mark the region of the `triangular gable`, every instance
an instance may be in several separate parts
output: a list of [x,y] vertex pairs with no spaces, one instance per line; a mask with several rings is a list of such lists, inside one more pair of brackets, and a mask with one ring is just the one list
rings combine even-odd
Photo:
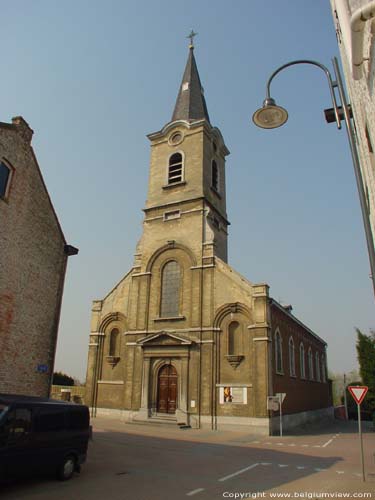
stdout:
[[172,334],[168,332],[163,331],[151,336],[145,337],[141,339],[136,343],[143,346],[143,345],[147,346],[154,345],[191,345],[192,341],[182,337]]

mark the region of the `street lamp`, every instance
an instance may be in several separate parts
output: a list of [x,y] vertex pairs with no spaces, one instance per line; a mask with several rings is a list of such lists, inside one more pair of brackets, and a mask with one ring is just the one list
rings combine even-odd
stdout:
[[[275,100],[271,97],[270,90],[270,85],[274,77],[280,72],[287,67],[299,64],[307,64],[316,66],[322,70],[326,75],[330,91],[333,109],[325,111],[327,122],[335,121],[338,129],[341,129],[341,119],[345,122],[349,144],[351,152],[354,170],[360,202],[369,258],[374,295],[375,293],[375,254],[374,245],[368,213],[368,211],[359,160],[355,136],[351,119],[351,109],[347,101],[338,64],[337,58],[332,59],[336,80],[332,80],[331,74],[327,67],[317,61],[311,60],[300,60],[292,61],[281,66],[273,72],[267,82],[266,89],[266,97],[261,108],[256,111],[253,115],[253,122],[259,127],[267,129],[277,128],[285,124],[288,118],[288,114],[285,109],[277,105]],[[341,105],[337,105],[335,89],[337,87]]]

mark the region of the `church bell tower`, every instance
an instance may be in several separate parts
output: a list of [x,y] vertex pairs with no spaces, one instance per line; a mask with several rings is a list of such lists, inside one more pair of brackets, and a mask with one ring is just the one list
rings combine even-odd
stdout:
[[226,209],[225,174],[225,158],[229,153],[219,129],[211,125],[204,95],[194,55],[194,46],[191,39],[188,58],[171,120],[159,131],[148,135],[151,145],[151,155],[147,201],[145,206],[144,231],[137,248],[135,265],[141,269],[143,265],[157,248],[175,242],[191,249],[201,265],[213,263],[215,255],[226,263],[228,224]]

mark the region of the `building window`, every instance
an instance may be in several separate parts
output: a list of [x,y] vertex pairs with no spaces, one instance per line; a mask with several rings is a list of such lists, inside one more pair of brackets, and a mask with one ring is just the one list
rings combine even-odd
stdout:
[[183,178],[183,159],[181,153],[175,153],[169,158],[168,175],[168,184],[173,184],[177,183],[182,182]]
[[275,358],[276,372],[280,374],[283,374],[282,352],[282,342],[280,332],[277,330],[275,334]]
[[314,380],[313,360],[313,356],[311,348],[311,346],[308,351],[308,362],[309,376],[309,380]]
[[162,281],[161,304],[160,313],[161,317],[177,317],[179,314],[179,302],[180,290],[181,272],[179,264],[175,261],[169,261],[164,267],[162,273]]
[[2,160],[0,163],[0,198],[6,199],[8,194],[9,187],[11,175],[11,170]]
[[294,377],[296,376],[295,365],[295,349],[294,342],[292,337],[290,337],[289,342],[289,365],[290,375]]
[[228,355],[238,355],[242,353],[242,332],[240,324],[236,321],[234,321],[229,324],[228,331]]
[[305,352],[303,343],[300,343],[300,375],[302,379],[304,379],[306,378],[305,361]]
[[212,160],[211,171],[211,183],[212,187],[215,191],[219,192],[219,173],[217,164],[215,160]]
[[320,376],[320,363],[319,354],[317,351],[315,354],[316,376],[316,379],[319,383],[321,379]]
[[181,216],[180,210],[175,210],[173,211],[165,212],[163,217],[164,221],[167,221],[180,218]]
[[324,354],[322,354],[321,359],[321,368],[322,382],[325,383],[326,383],[326,369],[325,358]]
[[119,343],[120,337],[118,328],[113,328],[110,333],[109,344],[109,356],[118,356],[119,354]]

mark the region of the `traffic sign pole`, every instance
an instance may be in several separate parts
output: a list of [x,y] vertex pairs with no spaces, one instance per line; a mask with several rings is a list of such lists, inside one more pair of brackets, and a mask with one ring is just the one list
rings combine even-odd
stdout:
[[368,390],[368,386],[349,386],[348,388],[353,398],[357,402],[358,418],[358,424],[360,444],[361,463],[362,469],[362,474],[363,482],[365,482],[364,456],[363,447],[362,433],[361,424],[361,415],[360,406],[366,395]]
[[282,395],[283,394],[279,393],[279,406],[280,424],[280,437],[284,436],[283,435],[282,430]]
[[360,448],[361,458],[362,474],[363,482],[367,481],[366,480],[365,477],[364,460],[363,443],[362,436],[361,421],[361,417],[360,404],[357,404],[358,416],[358,426],[359,430]]

